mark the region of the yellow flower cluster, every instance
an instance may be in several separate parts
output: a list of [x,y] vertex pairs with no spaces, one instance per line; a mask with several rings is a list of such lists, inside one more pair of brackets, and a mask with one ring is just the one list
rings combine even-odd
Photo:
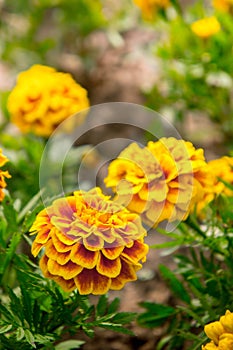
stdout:
[[[5,178],[9,178],[11,177],[8,171],[4,171],[0,169],[0,203],[3,200],[5,195],[3,190],[6,186],[6,183]],[[2,154],[2,150],[0,148],[0,167],[3,167],[8,160],[8,158]]]
[[224,12],[230,12],[231,9],[233,9],[233,0],[213,0],[213,7],[217,10]]
[[191,24],[191,29],[195,35],[196,34],[198,37],[205,38],[203,39],[210,37],[215,34],[219,32],[221,29],[220,23],[219,22],[215,16],[210,16],[212,17],[207,17],[196,21]]
[[109,289],[118,290],[122,288],[126,282],[136,280],[136,271],[142,267],[140,261],[145,262],[148,246],[143,242],[146,231],[142,226],[140,217],[114,202],[110,200],[108,196],[104,196],[99,188],[94,188],[88,192],[76,191],[73,196],[55,200],[52,205],[39,213],[30,231],[37,234],[32,246],[32,255],[37,256],[43,247],[44,253],[40,261],[40,267],[46,277],[54,280],[66,291],[78,290],[80,294],[105,294]]
[[117,195],[117,200],[124,204],[133,212],[140,213],[143,221],[148,224],[155,226],[163,220],[173,221],[186,219],[195,203],[200,201],[211,184],[211,180],[202,149],[195,149],[192,143],[172,138],[162,138],[156,142],[149,142],[146,147],[141,148],[135,143],[133,143],[120,153],[117,159],[111,162],[105,182],[107,187],[111,187]]
[[167,8],[170,4],[170,0],[134,0],[134,3],[141,9],[143,16],[147,19],[151,19],[153,18],[153,14],[156,13],[157,10]]
[[221,316],[219,321],[216,321],[206,325],[204,329],[206,334],[211,340],[210,342],[203,346],[202,345],[202,350],[232,350],[233,348],[233,313],[228,310],[227,310],[224,316]]
[[207,188],[204,196],[202,200],[197,203],[197,213],[201,215],[201,212],[207,205],[209,203],[220,194],[223,194],[227,196],[233,196],[233,191],[225,183],[233,185],[233,157],[224,156],[224,157],[219,158],[208,162],[208,170],[212,177],[212,185]]
[[[75,113],[83,111],[89,107],[89,102],[86,90],[78,84],[75,81],[68,73],[57,72],[54,68],[41,65],[34,65],[29,69],[19,74],[16,85],[9,95],[8,104],[8,108],[12,122],[16,124],[23,133],[31,132],[41,136],[49,136],[55,130],[57,126],[67,118]],[[85,112],[80,118],[84,118]]]

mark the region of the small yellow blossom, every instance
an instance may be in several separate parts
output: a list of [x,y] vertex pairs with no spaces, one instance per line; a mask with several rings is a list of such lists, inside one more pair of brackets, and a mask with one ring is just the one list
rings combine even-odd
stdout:
[[[5,195],[3,190],[6,186],[6,183],[5,178],[9,178],[11,177],[8,171],[4,171],[0,169],[0,203],[3,200]],[[8,158],[2,154],[2,150],[0,148],[0,168],[4,166],[7,161],[8,163]]]
[[[215,198],[220,194],[223,194],[227,196],[233,196],[233,191],[223,183],[226,182],[233,186],[233,157],[224,156],[222,157],[208,162],[208,171],[210,175],[211,173],[212,179],[212,186],[209,186],[203,198],[197,204],[197,214],[201,216],[204,208]],[[220,181],[222,180],[225,182]]]
[[221,316],[219,321],[216,321],[209,324],[204,327],[204,330],[206,334],[211,340],[210,342],[203,346],[202,345],[202,350],[216,350],[214,349],[223,350],[233,350],[233,313],[228,310],[227,310],[224,316]]
[[141,262],[145,262],[148,247],[144,242],[145,230],[142,226],[140,217],[136,214],[131,213],[125,208],[110,200],[108,196],[104,196],[99,188],[95,188],[87,192],[77,191],[71,196],[55,200],[52,205],[39,213],[30,231],[37,234],[32,246],[32,255],[37,256],[43,247],[44,253],[40,261],[40,267],[45,277],[53,279],[67,292],[77,289],[80,294],[105,294],[109,289],[120,290],[126,282],[137,280],[136,271],[142,267]]
[[233,7],[233,0],[213,0],[213,7],[217,10],[224,12],[229,12]]
[[[34,65],[29,69],[19,74],[16,85],[10,93],[8,101],[8,109],[11,116],[11,121],[17,125],[23,133],[31,132],[41,136],[49,136],[56,128],[60,123],[73,114],[83,111],[89,107],[89,102],[86,90],[78,84],[75,81],[68,73],[57,72],[54,68],[41,65]],[[80,119],[85,118],[85,113],[82,114]]]
[[206,190],[209,185],[209,174],[202,149],[195,149],[191,143],[172,138],[163,138],[156,142],[149,142],[147,147],[141,148],[134,142],[121,152],[117,159],[111,162],[108,170],[108,174],[105,180],[106,187],[111,187],[117,195],[117,200],[123,203],[132,211],[141,214],[142,220],[150,225],[155,226],[162,221],[167,220],[171,222],[175,220],[183,220],[187,217],[195,203],[202,199]]
[[218,33],[220,31],[221,27],[219,22],[215,16],[210,16],[212,17],[207,17],[196,21],[191,24],[191,29],[193,32],[193,33],[202,38],[207,38],[213,35]]
[[140,8],[145,19],[152,19],[154,14],[158,10],[167,8],[170,4],[170,0],[133,0],[136,5]]

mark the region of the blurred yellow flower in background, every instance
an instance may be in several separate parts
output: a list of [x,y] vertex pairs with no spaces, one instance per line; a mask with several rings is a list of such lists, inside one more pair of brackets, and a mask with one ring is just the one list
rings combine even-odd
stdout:
[[223,194],[227,196],[233,196],[233,190],[224,183],[228,183],[229,185],[233,185],[233,157],[224,156],[222,157],[208,162],[209,173],[212,177],[212,186],[209,186],[202,200],[197,203],[197,214],[201,216],[202,214],[202,210],[215,198],[220,194]]
[[167,8],[170,4],[170,0],[133,0],[136,5],[141,9],[143,16],[147,19],[152,19],[157,10]]
[[140,213],[143,221],[151,225],[155,226],[163,220],[173,221],[186,219],[195,203],[202,199],[207,188],[211,184],[204,156],[202,149],[195,149],[192,143],[172,138],[163,138],[156,142],[149,141],[147,147],[141,148],[134,142],[121,152],[117,159],[110,163],[105,183],[107,187],[111,187],[117,195],[116,199],[127,206],[130,211]]
[[229,12],[233,6],[233,0],[213,0],[213,7],[218,10],[221,11],[225,12]]
[[[0,201],[2,201],[3,200],[5,195],[3,190],[6,186],[7,185],[5,179],[5,178],[9,178],[11,177],[8,171],[3,171],[1,168],[0,171]],[[8,158],[2,154],[2,150],[0,148],[0,167],[2,167],[4,166],[7,161],[8,163]]]
[[[19,74],[16,85],[10,93],[7,106],[11,117],[11,121],[17,125],[22,132],[26,133],[31,132],[40,136],[49,136],[56,128],[60,123],[73,114],[83,111],[89,107],[89,101],[87,95],[87,91],[77,83],[75,81],[69,73],[57,72],[54,68],[41,65],[34,65],[29,69]],[[82,120],[86,114],[84,113],[80,117]]]
[[220,23],[219,22],[215,16],[210,16],[212,17],[207,17],[196,21],[191,24],[191,29],[193,32],[193,33],[202,38],[207,38],[213,35],[218,33],[221,29]]
[[228,310],[227,310],[224,316],[221,316],[219,321],[216,321],[206,325],[204,328],[204,330],[206,334],[211,340],[210,342],[203,346],[202,345],[202,350],[212,350],[216,349],[223,350],[232,350],[233,348],[233,313]]
[[100,188],[95,188],[87,192],[77,191],[71,196],[55,200],[52,205],[39,213],[30,231],[37,234],[32,246],[32,255],[37,256],[42,248],[46,248],[40,262],[40,267],[45,277],[53,279],[66,291],[78,290],[80,294],[104,294],[110,289],[119,290],[129,281],[137,280],[136,271],[142,267],[140,261],[145,262],[148,246],[143,242],[147,231],[142,227],[140,217],[136,214],[131,213],[125,208],[110,200],[108,196],[103,195]]

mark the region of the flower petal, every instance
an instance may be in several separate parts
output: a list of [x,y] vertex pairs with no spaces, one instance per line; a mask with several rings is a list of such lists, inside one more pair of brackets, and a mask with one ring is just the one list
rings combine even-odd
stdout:
[[60,276],[67,280],[71,279],[75,277],[81,272],[83,268],[80,266],[76,264],[75,264],[71,261],[70,261],[64,265],[60,265],[55,261],[51,259],[48,259],[48,263],[47,264],[49,273],[56,276]]
[[51,240],[47,243],[45,253],[46,254],[48,258],[52,259],[58,262],[59,265],[64,265],[70,260],[71,252],[72,251],[68,251],[63,253],[57,252],[57,251],[54,246],[52,240]]
[[120,256],[120,255],[124,249],[124,246],[117,246],[115,247],[107,248],[103,248],[101,251],[104,256],[110,260],[113,260]]
[[77,287],[80,294],[83,295],[89,294],[91,293],[96,295],[105,294],[107,293],[111,284],[111,279],[105,276],[100,275],[95,269],[90,270],[86,269],[82,269],[84,270],[76,277],[74,279],[76,286]]
[[137,279],[135,268],[132,264],[129,264],[122,259],[121,262],[122,266],[121,270],[120,275],[115,278],[112,278],[111,289],[115,290],[119,290],[122,289],[126,282],[133,281]]
[[144,258],[146,255],[149,249],[148,245],[145,244],[138,240],[135,240],[133,246],[130,248],[125,247],[125,248],[122,253],[121,256],[125,258],[125,260],[131,263],[137,264],[139,260],[143,259],[144,261]]
[[96,270],[102,275],[109,277],[113,277],[113,278],[118,276],[121,270],[121,262],[120,258],[116,258],[115,260],[111,260],[107,259],[104,255],[100,253],[99,255],[99,259],[97,263]]
[[90,269],[94,268],[96,266],[98,258],[99,252],[97,251],[93,251],[87,250],[83,244],[78,244],[78,243],[73,247],[71,255],[71,261],[85,268]]

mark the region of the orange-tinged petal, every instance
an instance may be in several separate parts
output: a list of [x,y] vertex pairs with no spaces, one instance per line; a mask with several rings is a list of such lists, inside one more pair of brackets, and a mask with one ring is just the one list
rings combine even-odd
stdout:
[[74,280],[77,288],[80,294],[83,295],[89,294],[91,293],[96,295],[105,294],[107,293],[111,284],[111,279],[105,276],[100,275],[95,269],[90,270],[84,269],[83,270]]
[[58,284],[60,285],[65,292],[72,292],[76,287],[75,283],[73,278],[67,280],[61,277],[53,277],[52,279]]
[[32,243],[32,246],[31,251],[33,256],[36,257],[44,246],[43,244],[40,244],[35,241]]
[[52,241],[55,248],[59,253],[64,253],[70,251],[72,247],[72,245],[68,245],[63,243],[59,240],[57,235],[55,234],[53,234],[52,237]]
[[109,248],[103,248],[101,251],[104,256],[110,260],[114,260],[114,259],[118,258],[124,249],[124,245],[122,246],[117,246]]
[[119,290],[122,289],[126,282],[133,281],[137,279],[137,278],[134,266],[131,264],[126,263],[123,259],[121,262],[122,266],[121,270],[120,275],[115,278],[112,278],[111,283],[111,289],[115,290]]
[[130,248],[125,247],[124,250],[121,255],[124,259],[130,263],[132,263],[137,264],[139,260],[143,259],[146,255],[149,249],[148,245],[144,244],[145,243],[138,241],[140,240],[135,240],[133,246]]
[[120,258],[116,258],[115,260],[110,260],[106,258],[103,254],[99,254],[99,257],[96,268],[97,272],[101,274],[102,275],[109,277],[114,277],[118,276],[121,270],[121,262]]
[[64,265],[60,265],[55,261],[51,259],[48,259],[48,263],[47,264],[49,273],[56,276],[60,276],[67,280],[71,279],[78,275],[82,270],[83,268],[80,266],[70,261]]
[[42,270],[43,274],[46,278],[50,278],[53,276],[49,273],[47,265],[48,261],[48,259],[46,255],[43,255],[41,259],[40,260],[39,265],[41,270]]
[[85,248],[86,247],[82,244],[77,244],[73,247],[71,255],[71,261],[85,268],[90,269],[94,268],[96,266],[98,258],[99,252],[97,251],[91,251]]
[[50,230],[47,228],[43,228],[45,229],[41,229],[38,233],[36,237],[36,239],[37,243],[44,244],[47,242],[50,236]]
[[56,235],[58,240],[64,244],[68,246],[70,246],[74,244],[78,240],[77,238],[73,238],[73,237],[72,235],[72,239],[69,235],[62,232],[56,229],[55,231],[55,235]]
[[59,265],[64,265],[70,260],[71,254],[71,250],[63,253],[57,252],[57,251],[54,246],[52,240],[51,240],[47,243],[45,253],[46,254],[48,258],[52,259],[58,262]]

